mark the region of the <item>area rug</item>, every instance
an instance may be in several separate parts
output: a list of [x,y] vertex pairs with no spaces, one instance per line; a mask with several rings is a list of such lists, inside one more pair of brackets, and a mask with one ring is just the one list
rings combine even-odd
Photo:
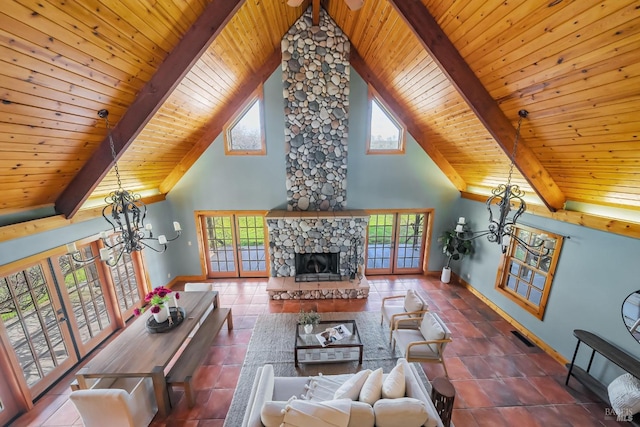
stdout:
[[[316,375],[321,372],[325,374],[339,374],[354,373],[362,369],[376,369],[382,367],[384,372],[388,372],[395,366],[397,359],[402,356],[398,350],[393,352],[389,343],[389,330],[387,326],[380,326],[380,312],[340,312],[336,313],[321,313],[322,320],[338,320],[355,319],[364,348],[363,365],[358,365],[357,361],[327,364],[301,364],[297,369],[294,365],[294,334],[298,314],[263,314],[258,317],[248,347],[235,392],[224,425],[226,427],[236,427],[241,426],[257,369],[264,364],[273,364],[275,376],[307,376]],[[418,372],[430,392],[430,385],[421,367],[417,364]]]

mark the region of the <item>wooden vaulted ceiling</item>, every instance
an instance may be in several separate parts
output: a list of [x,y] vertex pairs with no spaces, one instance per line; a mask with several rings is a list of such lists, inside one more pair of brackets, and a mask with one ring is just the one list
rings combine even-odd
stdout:
[[[363,8],[352,12],[342,0],[324,0],[321,4],[352,41],[352,67],[371,83],[407,124],[412,135],[464,195],[486,195],[491,188],[506,181],[520,108],[530,111],[523,123],[513,180],[530,194],[537,194],[550,211],[562,209],[565,200],[640,211],[640,151],[638,147],[640,98],[640,3],[636,0],[517,0],[506,2],[502,0],[365,0]],[[294,8],[282,0],[81,0],[74,2],[54,0],[5,0],[0,15],[0,184],[4,190],[0,203],[0,216],[53,206],[64,215],[72,217],[85,202],[98,202],[117,186],[104,121],[97,116],[98,109],[109,109],[123,188],[161,199],[212,142],[224,124],[254,88],[280,65],[280,39],[313,1],[309,0]]]

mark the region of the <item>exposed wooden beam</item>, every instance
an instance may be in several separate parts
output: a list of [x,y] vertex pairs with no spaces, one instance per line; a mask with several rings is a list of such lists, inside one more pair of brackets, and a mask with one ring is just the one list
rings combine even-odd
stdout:
[[[69,219],[65,218],[64,215],[57,215],[33,220],[0,227],[0,243],[3,242],[67,226],[96,218],[101,217],[104,206],[92,207],[94,208],[80,210],[73,218]],[[161,194],[142,198],[142,202],[148,205],[162,201],[166,199],[165,195]],[[105,221],[105,228],[108,226]]]
[[[640,223],[633,222],[591,214],[574,211],[570,211],[562,209],[554,212],[549,212],[544,206],[528,204],[526,212],[530,214],[565,222],[619,235],[640,239]],[[463,198],[480,202],[485,203],[488,196],[479,195],[474,193],[462,192],[461,195]]]
[[312,14],[312,22],[315,26],[319,25],[320,5],[320,0],[313,0],[312,3],[313,7]]
[[[112,131],[117,159],[119,158],[138,135],[178,84],[246,0],[213,0],[208,5],[143,88]],[[72,218],[90,194],[113,166],[113,162],[108,137],[106,137],[88,161],[65,189],[55,202],[56,210],[67,218]]]
[[406,114],[405,110],[400,103],[382,82],[378,76],[369,67],[353,45],[350,48],[350,63],[360,76],[376,90],[386,103],[404,124],[409,132],[427,154],[449,179],[459,191],[466,191],[466,183],[449,163],[446,159],[424,136],[420,128],[415,122],[410,115]]
[[[515,128],[459,53],[420,0],[389,0],[392,5],[409,27],[432,58],[447,77],[507,155],[511,156],[515,140]],[[522,139],[519,140],[515,161],[515,165],[548,208],[552,211],[562,209],[565,202],[565,196],[547,171]],[[535,116],[535,112],[531,112],[531,116]]]
[[281,64],[282,53],[279,47],[257,71],[251,74],[249,78],[242,82],[239,90],[222,111],[211,120],[207,125],[202,136],[189,152],[175,167],[159,187],[160,193],[168,193],[186,172],[197,160],[212,143],[221,132],[224,126],[232,117],[260,84],[265,82]]

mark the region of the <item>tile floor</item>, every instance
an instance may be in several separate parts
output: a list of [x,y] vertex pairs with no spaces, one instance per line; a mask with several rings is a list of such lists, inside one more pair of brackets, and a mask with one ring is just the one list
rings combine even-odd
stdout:
[[[453,341],[445,351],[450,378],[456,389],[455,407],[453,417],[456,427],[498,426],[539,427],[561,426],[582,427],[627,425],[606,418],[604,404],[599,403],[573,379],[570,388],[564,387],[566,369],[536,347],[527,347],[511,333],[512,327],[486,305],[464,288],[456,285],[445,285],[435,278],[420,276],[378,276],[369,278],[371,292],[368,300],[290,301],[268,301],[265,279],[231,280],[215,280],[215,287],[221,294],[221,305],[233,307],[234,329],[230,334],[224,326],[195,377],[196,407],[189,409],[180,391],[171,397],[180,400],[167,419],[155,419],[151,427],[221,427],[231,401],[255,321],[260,313],[298,312],[302,308],[322,312],[345,311],[378,311],[382,297],[404,293],[408,288],[419,289],[430,305],[430,309],[436,311],[451,329]],[[41,426],[81,426],[82,422],[68,396],[72,372],[36,403],[35,408],[14,422],[10,427]],[[423,364],[427,376],[433,378],[444,374],[441,365]]]

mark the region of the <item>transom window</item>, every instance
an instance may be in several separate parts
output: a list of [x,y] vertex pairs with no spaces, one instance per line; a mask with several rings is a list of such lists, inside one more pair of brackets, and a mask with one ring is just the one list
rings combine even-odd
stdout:
[[369,90],[369,137],[367,141],[367,154],[403,154],[405,150],[404,142],[406,129],[383,102],[373,88],[370,85]]
[[261,84],[259,87],[238,111],[234,116],[232,120],[227,123],[224,128],[225,152],[228,155],[266,155],[264,124],[263,92]]
[[532,314],[541,319],[544,314],[563,240],[563,236],[543,232],[539,230],[522,226],[517,226],[516,231],[518,237],[531,245],[536,245],[542,238],[546,243],[532,252],[527,251],[522,244],[512,238],[507,252],[504,257],[504,262],[499,271],[496,288]]

